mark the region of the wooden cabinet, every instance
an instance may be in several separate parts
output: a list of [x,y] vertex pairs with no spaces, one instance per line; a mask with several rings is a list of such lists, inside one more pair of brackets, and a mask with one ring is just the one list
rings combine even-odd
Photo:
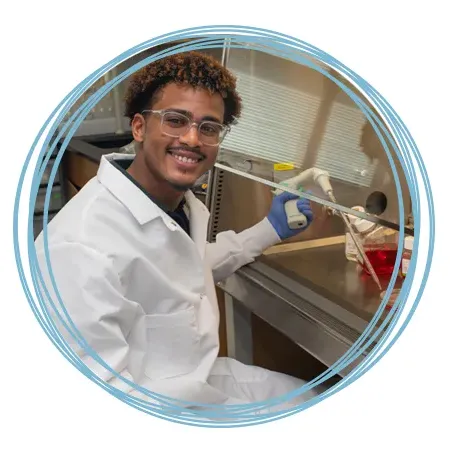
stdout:
[[98,163],[83,155],[72,152],[66,152],[63,161],[63,169],[64,179],[69,199],[73,197],[89,180],[96,176],[98,169],[99,163]]

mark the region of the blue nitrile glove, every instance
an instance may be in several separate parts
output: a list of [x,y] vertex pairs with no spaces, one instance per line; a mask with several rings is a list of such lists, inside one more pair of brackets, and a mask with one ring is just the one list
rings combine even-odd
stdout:
[[[274,197],[270,211],[267,217],[279,236],[282,240],[290,238],[306,230],[313,220],[313,214],[309,200],[305,198],[300,198],[296,195],[284,191],[282,194]],[[290,229],[287,222],[287,218],[285,210],[285,204],[287,201],[296,199],[299,198],[297,205],[300,212],[304,214],[307,220],[307,224],[302,228],[294,230]]]

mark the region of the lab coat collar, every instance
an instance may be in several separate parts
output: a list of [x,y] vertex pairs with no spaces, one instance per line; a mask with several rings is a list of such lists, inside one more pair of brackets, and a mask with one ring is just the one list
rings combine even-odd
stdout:
[[[101,159],[97,175],[99,182],[115,196],[130,212],[141,225],[143,225],[160,216],[169,228],[173,228],[173,220],[158,206],[138,187],[111,164],[112,160],[133,160],[135,155],[129,154],[111,153],[113,154],[103,155]],[[185,193],[186,203],[189,209],[189,216],[192,239],[198,243],[206,239],[207,228],[209,217],[209,211],[201,201],[200,202],[190,190]]]
[[207,235],[207,229],[210,215],[209,211],[203,203],[195,197],[195,196],[191,191],[187,191],[185,194],[186,203],[189,209],[190,232],[192,240],[196,243],[197,248],[200,254],[203,257],[205,250]]
[[116,197],[130,212],[141,225],[143,225],[158,217],[162,216],[163,212],[156,204],[152,202],[146,194],[134,184],[117,169],[111,163],[112,160],[125,159],[130,160],[134,159],[134,155],[112,153],[107,155],[102,156],[97,174],[98,181]]

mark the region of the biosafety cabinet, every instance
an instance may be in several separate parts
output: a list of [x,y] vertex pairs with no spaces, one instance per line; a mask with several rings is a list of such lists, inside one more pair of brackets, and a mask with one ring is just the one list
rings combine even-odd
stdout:
[[[231,229],[240,232],[268,215],[276,187],[285,180],[312,169],[327,172],[334,193],[332,203],[318,182],[311,178],[301,188],[310,190],[314,221],[306,231],[269,249],[253,263],[243,268],[221,284],[227,313],[229,350],[236,356],[249,362],[285,367],[294,375],[308,376],[300,366],[302,361],[313,366],[311,359],[294,350],[285,354],[284,346],[289,344],[261,324],[261,320],[327,367],[331,367],[345,355],[374,321],[373,341],[362,349],[361,354],[354,362],[338,370],[338,376],[345,376],[372,350],[386,328],[394,295],[383,309],[384,294],[392,279],[393,293],[399,292],[404,280],[401,270],[383,268],[383,257],[393,259],[403,251],[403,242],[399,241],[400,222],[404,223],[405,236],[414,236],[414,229],[409,190],[403,170],[394,150],[387,129],[379,135],[352,98],[356,90],[338,74],[328,70],[332,77],[349,89],[347,93],[333,81],[312,68],[260,52],[243,49],[230,49],[227,55],[227,66],[238,76],[238,86],[243,99],[243,115],[223,143],[216,167],[211,174],[207,202],[211,212],[210,240],[214,240],[219,232]],[[364,221],[365,225],[379,230],[380,235],[389,237],[373,247],[380,250],[380,261],[370,259],[377,279],[370,274],[364,263],[348,257],[348,247],[355,245],[348,224],[361,243],[367,234],[356,229],[354,223]],[[364,212],[362,216],[355,216],[352,207]],[[365,256],[369,255],[370,246],[362,245]],[[390,153],[395,167],[389,163],[385,148]],[[253,325],[251,335],[244,323]],[[366,102],[375,117],[379,118],[374,109]],[[390,248],[390,254],[383,254],[384,248]]]
[[[415,235],[408,185],[401,165],[396,156],[388,129],[374,128],[351,96],[356,95],[379,118],[369,102],[338,74],[321,64],[324,74],[304,64],[267,54],[263,49],[229,48],[225,41],[222,47],[205,51],[224,63],[237,77],[238,89],[243,101],[242,115],[232,127],[220,149],[216,165],[196,186],[195,192],[211,211],[209,238],[213,242],[220,232],[228,230],[239,232],[255,224],[267,215],[277,188],[288,189],[281,183],[309,169],[325,172],[333,189],[333,198],[327,195],[313,176],[298,185],[311,201],[314,217],[312,225],[298,236],[279,243],[217,286],[221,316],[221,354],[233,356],[240,360],[308,379],[312,379],[342,358],[360,338],[370,324],[375,321],[371,335],[375,339],[366,346],[354,362],[336,371],[334,379],[344,376],[368,354],[383,334],[390,309],[381,307],[387,287],[401,288],[404,278],[400,272],[383,273],[375,266],[376,278],[367,269],[363,232],[354,225],[358,220],[382,230],[402,252],[404,243],[397,241],[401,223],[406,237]],[[84,120],[66,148],[59,179],[66,202],[96,173],[101,155],[113,152],[129,152],[132,139],[127,122],[123,117],[121,99],[127,84],[126,80],[101,101]],[[161,47],[148,51],[123,64],[98,83],[97,87],[151,53],[161,52]],[[355,235],[360,245],[354,260],[348,257],[350,246],[355,252]],[[391,153],[392,166],[385,150]]]

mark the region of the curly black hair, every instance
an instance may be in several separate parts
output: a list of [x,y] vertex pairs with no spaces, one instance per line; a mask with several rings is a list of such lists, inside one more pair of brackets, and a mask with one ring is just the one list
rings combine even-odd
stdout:
[[211,56],[194,51],[172,55],[149,64],[132,75],[129,86],[125,95],[125,116],[129,118],[131,122],[135,114],[139,113],[146,108],[151,108],[155,102],[160,89],[169,83],[173,83],[206,89],[212,94],[219,93],[223,99],[225,107],[224,122],[227,126],[240,116],[241,110],[241,99],[236,90],[236,79],[233,74]]

